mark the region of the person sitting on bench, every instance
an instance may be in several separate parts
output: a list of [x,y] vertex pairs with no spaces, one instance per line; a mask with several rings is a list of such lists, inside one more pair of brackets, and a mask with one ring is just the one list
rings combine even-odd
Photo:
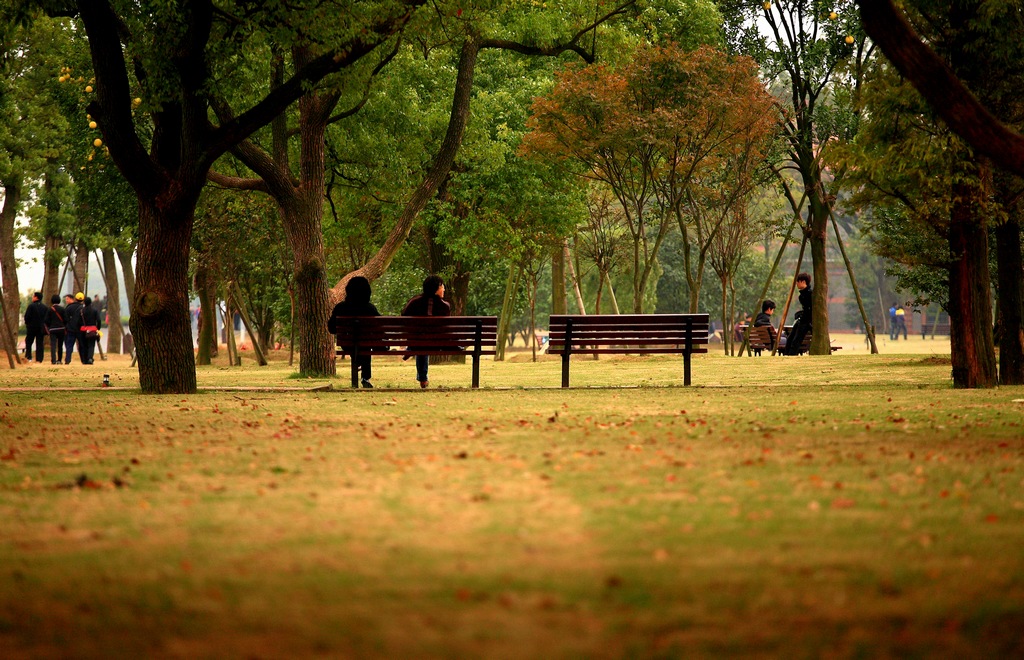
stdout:
[[[337,316],[380,316],[379,311],[370,301],[371,293],[370,283],[364,276],[354,276],[346,284],[346,298],[335,306],[328,321],[328,330],[334,335],[337,331]],[[358,366],[361,372],[361,384],[363,388],[374,388],[371,382],[372,376],[372,367],[370,353],[358,355]],[[351,355],[351,348],[342,347],[346,354]]]
[[776,308],[776,303],[769,299],[763,300],[761,313],[758,314],[753,323],[754,327],[767,327],[770,340],[769,349],[774,349],[777,336],[772,321],[771,317]]

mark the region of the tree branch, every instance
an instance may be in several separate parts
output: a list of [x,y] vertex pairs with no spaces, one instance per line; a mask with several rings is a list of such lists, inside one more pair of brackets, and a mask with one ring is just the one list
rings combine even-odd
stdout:
[[978,152],[988,157],[999,166],[1024,177],[1024,137],[1010,129],[984,107],[938,55],[926,45],[891,0],[858,0],[863,27],[901,74],[906,77],[946,123]]

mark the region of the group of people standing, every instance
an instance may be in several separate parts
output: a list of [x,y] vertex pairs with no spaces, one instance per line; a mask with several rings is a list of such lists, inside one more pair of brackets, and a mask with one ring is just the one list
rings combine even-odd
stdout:
[[45,337],[49,335],[51,359],[52,364],[70,364],[76,345],[82,364],[92,364],[102,320],[100,310],[81,292],[65,295],[65,306],[60,305],[61,299],[59,295],[52,295],[49,307],[42,302],[42,294],[35,292],[24,317],[26,327],[25,358],[32,361],[33,345],[35,343],[35,362],[43,362]]
[[890,324],[890,340],[898,340],[901,331],[905,341],[908,340],[908,333],[906,321],[906,311],[903,306],[894,302],[889,310]]
[[[371,292],[370,282],[365,277],[357,276],[350,279],[346,285],[346,298],[335,306],[328,323],[328,330],[333,334],[337,330],[335,318],[341,316],[347,317],[360,316],[379,316],[379,310],[370,302]],[[450,304],[443,299],[445,288],[443,279],[437,275],[430,275],[423,282],[422,293],[410,299],[403,308],[402,316],[450,316]],[[358,364],[362,388],[373,388],[371,355],[360,355]],[[416,378],[421,388],[427,388],[429,384],[428,372],[429,364],[429,355],[416,355],[415,359],[416,369]]]

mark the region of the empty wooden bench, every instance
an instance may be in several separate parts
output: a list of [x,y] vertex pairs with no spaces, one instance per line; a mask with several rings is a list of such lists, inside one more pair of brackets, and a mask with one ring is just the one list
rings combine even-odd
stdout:
[[709,340],[709,314],[651,314],[647,315],[551,315],[548,353],[562,355],[562,387],[569,387],[569,367],[571,355],[575,353],[596,354],[606,353],[631,354],[683,354],[684,385],[691,385],[691,356],[696,353],[706,353]]
[[375,317],[336,317],[337,351],[339,355],[347,354],[352,360],[351,373],[352,387],[358,387],[358,358],[362,355],[386,355],[417,356],[472,355],[472,388],[479,388],[479,367],[481,355],[494,355],[497,335],[497,317],[431,317],[379,316]]

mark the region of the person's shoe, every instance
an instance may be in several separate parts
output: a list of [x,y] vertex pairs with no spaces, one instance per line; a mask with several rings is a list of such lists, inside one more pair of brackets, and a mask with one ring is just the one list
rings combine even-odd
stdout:
[[364,388],[374,388],[374,386],[369,380],[365,379],[361,380],[361,386]]
[[426,389],[429,385],[429,381],[425,380],[423,381],[419,381],[420,386],[422,389]]

